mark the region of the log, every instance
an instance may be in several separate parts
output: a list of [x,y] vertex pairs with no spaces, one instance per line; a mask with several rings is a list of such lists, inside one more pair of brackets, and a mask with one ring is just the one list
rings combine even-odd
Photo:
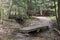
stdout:
[[57,34],[60,34],[60,30],[59,30],[56,28],[53,29],[59,33]]

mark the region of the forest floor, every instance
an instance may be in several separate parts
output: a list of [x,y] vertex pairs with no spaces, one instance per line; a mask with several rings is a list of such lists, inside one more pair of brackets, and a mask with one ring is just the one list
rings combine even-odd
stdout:
[[[15,31],[16,29],[8,29],[12,27],[22,27],[23,26],[15,22],[8,22],[8,21],[5,21],[3,20],[3,24],[2,23],[0,23],[0,40],[60,40],[60,36],[55,31],[53,31],[53,29],[49,29],[50,30],[42,31],[42,32],[31,32],[30,35],[26,35],[16,31]],[[31,26],[31,25],[36,25],[39,24],[41,20],[35,19],[34,20],[33,19],[29,26]],[[8,27],[9,27],[9,28]]]

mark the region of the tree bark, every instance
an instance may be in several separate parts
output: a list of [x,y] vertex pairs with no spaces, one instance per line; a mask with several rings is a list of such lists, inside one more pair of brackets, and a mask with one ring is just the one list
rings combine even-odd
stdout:
[[58,27],[60,30],[60,0],[58,0]]

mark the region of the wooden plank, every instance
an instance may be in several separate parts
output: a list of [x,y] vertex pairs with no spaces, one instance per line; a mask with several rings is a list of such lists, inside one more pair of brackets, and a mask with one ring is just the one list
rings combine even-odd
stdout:
[[22,28],[21,27],[20,32],[29,32],[42,29],[45,28],[49,28],[47,27],[49,26],[45,25],[40,24],[40,25],[33,26],[25,27]]

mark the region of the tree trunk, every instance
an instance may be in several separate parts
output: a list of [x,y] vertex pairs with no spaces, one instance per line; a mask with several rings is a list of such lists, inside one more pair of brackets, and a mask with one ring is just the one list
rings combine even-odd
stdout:
[[58,27],[60,30],[60,0],[58,0]]
[[43,15],[42,10],[40,10],[41,17]]

